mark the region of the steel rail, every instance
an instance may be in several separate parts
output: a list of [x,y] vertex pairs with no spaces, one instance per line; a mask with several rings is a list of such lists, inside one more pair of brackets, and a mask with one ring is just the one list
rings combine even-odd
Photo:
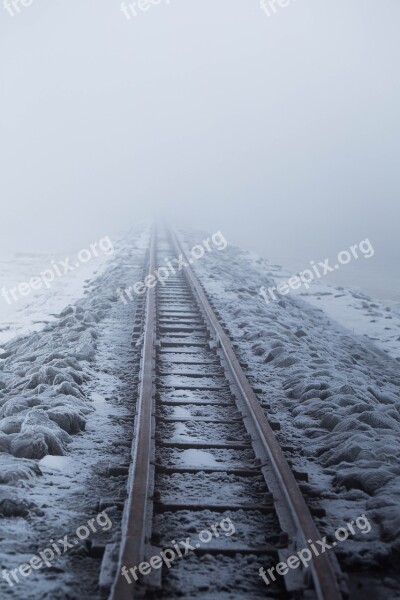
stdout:
[[[156,316],[156,300],[155,289],[149,287],[147,291],[145,315],[144,337],[141,360],[135,431],[131,453],[132,459],[128,481],[128,498],[125,504],[122,522],[122,536],[116,577],[109,596],[109,600],[130,600],[134,598],[135,582],[129,583],[122,573],[123,566],[129,568],[140,564],[144,559],[146,548],[146,539],[150,507],[151,473],[151,467],[153,440],[153,413],[154,391]],[[149,272],[153,273],[155,269],[156,235],[156,229],[152,228],[149,253]]]
[[[222,327],[209,301],[190,264],[190,260],[176,232],[171,229],[170,236],[176,252],[176,256],[182,255],[188,265],[183,270],[187,281],[197,297],[199,305],[209,324],[216,340],[221,349],[229,369],[247,407],[249,415],[258,433],[259,441],[265,449],[270,461],[280,488],[281,493],[285,500],[294,525],[294,530],[292,534],[298,550],[308,548],[308,539],[315,543],[322,539],[299,487],[276,437],[246,376],[237,358],[230,341]],[[342,600],[342,595],[339,588],[338,578],[333,566],[333,562],[327,554],[321,554],[317,557],[313,557],[310,563],[310,569],[315,590],[318,600]]]

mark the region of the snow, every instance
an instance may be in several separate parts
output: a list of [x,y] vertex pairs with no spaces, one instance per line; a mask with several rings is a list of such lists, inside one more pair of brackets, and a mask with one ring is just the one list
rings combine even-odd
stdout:
[[[100,253],[97,257],[93,256],[89,262],[76,262],[79,267],[63,275],[63,270],[61,269],[62,277],[55,276],[54,282],[49,283],[49,287],[43,285],[39,290],[31,289],[29,294],[25,296],[18,294],[16,302],[9,296],[10,304],[4,296],[0,296],[0,345],[16,336],[43,329],[46,324],[55,320],[55,314],[59,313],[67,304],[72,303],[84,295],[86,287],[86,282],[103,273],[112,258],[112,254],[105,254]],[[64,254],[54,254],[16,253],[8,256],[3,254],[0,258],[0,287],[9,290],[16,287],[23,282],[29,282],[32,277],[36,277],[47,269],[52,269],[52,260],[57,265],[66,258]],[[117,251],[121,240],[117,240],[116,245]]]
[[193,449],[186,449],[181,454],[181,461],[182,465],[187,466],[193,466],[211,467],[219,465],[211,453],[203,450]]
[[42,473],[62,472],[65,473],[74,473],[74,462],[71,457],[46,455],[44,458],[39,461],[38,466]]
[[359,290],[339,288],[317,283],[314,290],[301,294],[303,298],[312,305],[323,309],[326,314],[346,327],[355,334],[363,336],[373,342],[375,346],[392,357],[400,360],[400,310],[397,304],[389,305],[377,299],[373,299]]
[[[267,304],[259,294],[260,286],[271,287],[291,276],[280,267],[235,247],[230,246],[216,256],[211,254],[196,262],[195,269],[236,344],[239,357],[249,365],[248,375],[254,386],[263,390],[258,395],[267,417],[280,423],[281,428],[276,435],[282,444],[292,448],[287,454],[296,470],[308,472],[309,482],[300,484],[308,502],[316,502],[326,510],[326,516],[318,520],[324,534],[331,534],[338,526],[365,513],[373,525],[371,537],[357,544],[349,539],[341,550],[345,562],[373,567],[390,557],[394,548],[400,549],[400,519],[397,512],[400,499],[400,470],[398,464],[400,449],[400,377],[397,359],[400,355],[399,316],[395,309],[360,292],[329,287],[325,284],[312,286],[306,295],[291,293]],[[201,234],[185,232],[183,237],[188,248],[194,245]]]
[[[194,265],[237,345],[239,355],[248,365],[250,382],[264,391],[258,396],[268,418],[281,424],[277,437],[287,447],[294,469],[308,472],[309,482],[300,484],[308,503],[324,507],[327,516],[317,519],[323,535],[329,535],[338,527],[364,513],[373,525],[369,539],[349,540],[340,547],[347,565],[373,567],[390,557],[393,549],[400,547],[400,470],[398,466],[400,414],[398,360],[400,353],[398,310],[357,291],[319,284],[266,305],[258,290],[288,276],[283,269],[229,245],[225,251],[205,256]],[[83,269],[55,282],[53,287],[12,306],[1,320],[0,347],[0,520],[3,540],[0,555],[0,567],[10,570],[29,559],[35,551],[47,547],[49,539],[77,528],[96,514],[98,499],[109,495],[119,498],[125,479],[104,477],[109,465],[120,466],[129,462],[132,430],[132,356],[131,333],[136,303],[124,304],[117,299],[116,290],[142,280],[148,231],[140,227],[119,243],[115,254],[102,263],[92,261]],[[34,572],[18,592],[27,600],[64,598],[61,586],[72,594],[93,600],[99,566],[86,547],[79,547],[77,556],[59,557],[55,570]],[[245,450],[214,450],[158,448],[156,461],[167,465],[196,466],[236,465],[239,457],[243,468],[252,466],[252,453]],[[163,409],[166,417],[212,416],[212,407],[221,392],[170,390],[164,393],[170,404]],[[261,482],[250,491],[248,481],[221,474],[203,477],[205,495],[229,492],[239,499],[262,492]],[[187,571],[187,591],[194,572],[208,582],[210,565],[216,572],[225,559],[204,556],[174,565],[174,569]],[[211,423],[173,424],[165,422],[164,427],[173,429],[178,440],[191,441],[215,434]],[[49,257],[23,257],[2,285],[10,287],[46,265]],[[179,489],[198,489],[197,475],[178,474],[168,481],[173,498]],[[185,524],[190,532],[219,519],[210,513],[208,521],[199,512],[198,521]],[[101,545],[116,540],[119,532],[117,527],[101,535]],[[250,583],[255,586],[253,556],[244,559]],[[249,529],[261,537],[264,524],[249,516]],[[5,581],[0,579],[0,597],[16,597]],[[185,236],[190,247],[202,239],[198,233]],[[182,366],[182,372],[196,372],[198,366]],[[163,380],[172,386],[178,380],[166,375]],[[178,403],[184,398],[193,403],[183,408]],[[237,589],[247,583],[241,572]],[[227,421],[236,408],[226,408]],[[184,360],[185,352],[169,355]],[[181,523],[177,523],[177,536],[182,536]],[[186,377],[194,384],[197,378]]]
[[[7,340],[3,339],[0,354],[0,447],[1,452],[0,520],[2,540],[0,567],[9,571],[28,561],[36,553],[48,547],[50,538],[58,539],[84,525],[98,513],[97,503],[104,495],[119,496],[125,484],[121,479],[104,478],[109,465],[121,466],[121,461],[129,462],[131,435],[132,387],[130,362],[132,357],[131,334],[136,304],[132,302],[126,305],[119,301],[116,292],[118,287],[141,278],[149,232],[141,226],[120,242],[114,255],[108,259],[101,270],[84,285],[85,274],[80,280],[60,282],[66,293],[55,287],[44,294],[42,303],[27,305],[11,315],[12,330],[24,334]],[[52,568],[32,572],[29,577],[12,588],[0,577],[0,596],[6,598],[22,597],[26,600],[58,600],[65,597],[65,589],[72,596],[94,598],[101,558],[89,555],[92,543],[110,544],[118,533],[118,514],[115,508],[110,508],[116,524],[109,532],[99,531],[86,543],[82,543],[69,555],[58,556]],[[39,310],[45,323],[34,323]]]
[[[397,301],[385,302],[376,298],[372,298],[364,291],[357,287],[345,287],[327,283],[329,275],[322,280],[313,281],[307,291],[303,285],[298,290],[291,290],[290,294],[300,297],[315,307],[322,310],[330,317],[348,329],[353,333],[365,337],[373,342],[375,346],[394,358],[400,358],[400,294]],[[277,265],[271,265],[268,261],[249,252],[247,259],[254,268],[266,270],[267,277],[274,277],[274,283],[268,284],[267,288],[281,281],[286,281],[295,274]]]

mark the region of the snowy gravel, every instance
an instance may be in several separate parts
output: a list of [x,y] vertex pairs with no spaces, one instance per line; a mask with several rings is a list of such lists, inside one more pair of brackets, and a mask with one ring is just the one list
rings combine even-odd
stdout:
[[[310,483],[302,485],[306,497],[325,509],[327,514],[319,522],[321,530],[329,534],[348,520],[365,513],[373,525],[371,535],[363,544],[348,540],[343,549],[344,560],[361,563],[365,568],[393,558],[393,552],[400,550],[400,468],[398,458],[400,451],[400,381],[399,366],[395,358],[400,348],[399,340],[391,356],[369,340],[344,327],[324,312],[292,293],[268,305],[258,293],[261,286],[275,286],[274,278],[281,268],[271,266],[266,260],[230,246],[223,252],[207,255],[194,266],[196,271],[238,346],[238,353],[248,364],[248,374],[251,382],[264,392],[258,395],[268,417],[280,422],[281,428],[277,435],[281,443],[294,447],[289,457],[297,469],[308,473]],[[193,246],[201,234],[197,232],[183,235],[188,247]],[[389,313],[380,309],[381,331]]]
[[[281,269],[229,245],[225,251],[207,255],[194,266],[236,342],[239,356],[247,363],[249,380],[263,392],[258,395],[268,417],[281,424],[277,435],[295,468],[309,475],[301,487],[309,505],[327,512],[316,518],[322,534],[330,536],[336,528],[365,512],[373,527],[370,535],[344,542],[338,554],[342,564],[349,568],[370,568],[371,590],[382,566],[390,567],[400,548],[400,469],[399,464],[400,394],[398,316],[393,309],[349,290],[314,288],[305,297],[292,294],[268,305],[259,295],[260,286],[274,286],[274,277],[283,278]],[[125,477],[105,478],[109,464],[116,466],[129,462],[132,428],[133,365],[131,335],[136,302],[117,302],[116,289],[142,280],[148,232],[139,227],[121,245],[99,275],[82,286],[85,292],[66,308],[57,297],[58,315],[43,312],[40,326],[27,316],[24,323],[41,330],[3,342],[0,351],[0,569],[14,569],[49,544],[49,540],[74,530],[96,514],[98,500],[103,497],[119,498],[126,485]],[[90,548],[118,540],[120,513],[111,508],[115,525],[110,532],[100,532],[70,555],[60,557],[51,569],[36,571],[21,586],[12,589],[0,578],[0,598],[60,600],[82,597],[88,600],[98,599],[97,581],[101,559]],[[194,581],[198,600],[265,597],[265,588],[255,573],[256,557],[248,556],[233,558],[207,555],[189,557],[173,566],[166,586],[179,582],[182,598],[192,598]],[[164,479],[171,501],[184,488],[188,499],[200,476],[205,494],[225,500],[261,500],[266,489],[261,481],[219,474],[178,474]],[[156,460],[165,465],[237,466],[254,467],[253,452],[244,450],[158,448]],[[186,397],[192,401],[230,402],[229,394],[221,391],[203,392],[172,389],[162,392],[163,417],[214,417],[213,404],[184,407],[173,405]],[[201,440],[206,426],[210,440],[232,435],[233,428],[215,430],[212,424],[165,424],[159,429],[178,442]],[[228,541],[254,543],[263,543],[266,515],[247,513],[240,517],[238,538]],[[217,515],[199,512],[197,521],[188,523],[184,510],[170,516],[177,539],[217,521]],[[155,522],[155,530],[166,544],[170,536],[161,519]],[[400,596],[397,576],[392,575],[390,599]],[[220,406],[227,419],[238,416],[234,406]],[[200,233],[185,236],[190,247],[199,241]],[[173,378],[162,374],[164,383],[174,384]],[[358,315],[353,328],[351,315]],[[214,587],[208,587],[211,573]]]
[[[132,302],[126,305],[117,300],[116,289],[142,278],[148,232],[138,227],[120,246],[104,273],[87,283],[85,295],[74,304],[68,306],[40,331],[7,341],[0,355],[0,447],[1,451],[0,500],[0,568],[11,571],[50,545],[48,540],[62,538],[86,523],[98,513],[98,503],[101,498],[118,498],[126,485],[125,477],[106,478],[109,465],[119,466],[129,461],[133,425],[132,410],[133,368],[131,337],[136,304]],[[114,525],[110,531],[98,531],[71,553],[58,557],[52,567],[33,571],[28,578],[11,588],[4,579],[0,579],[0,596],[26,600],[78,598],[97,599],[100,554],[91,550],[118,538],[120,515],[113,507],[109,513]]]

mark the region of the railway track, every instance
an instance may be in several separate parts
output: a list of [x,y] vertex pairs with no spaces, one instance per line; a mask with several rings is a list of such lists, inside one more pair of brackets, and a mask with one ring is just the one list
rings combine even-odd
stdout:
[[[300,565],[267,586],[259,574],[260,566],[266,570],[321,539],[297,482],[301,474],[293,473],[237,357],[222,324],[190,266],[169,279],[166,285],[148,288],[139,317],[143,324],[134,330],[141,342],[141,362],[138,374],[139,388],[132,455],[128,479],[128,496],[124,506],[117,573],[108,600],[131,600],[135,598],[172,598],[181,597],[205,599],[252,598],[339,600],[342,596],[339,586],[340,572],[333,553],[314,558],[307,569]],[[175,232],[153,232],[146,273],[153,273],[158,265],[164,265],[165,257],[186,255]],[[175,547],[175,556],[168,569],[155,559],[162,551]],[[177,540],[190,540],[190,556],[179,557]],[[198,531],[210,531],[205,541],[198,542]],[[232,523],[229,536],[225,531],[215,525]],[[137,567],[143,563],[151,564],[140,572]],[[247,580],[246,591],[239,588]]]

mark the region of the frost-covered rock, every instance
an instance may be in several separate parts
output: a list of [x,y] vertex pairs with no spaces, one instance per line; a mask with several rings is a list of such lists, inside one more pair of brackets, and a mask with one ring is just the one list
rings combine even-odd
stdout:
[[[41,459],[49,453],[45,437],[42,433],[28,432],[22,433],[15,436],[12,441],[10,447],[10,451],[15,457],[33,459]],[[60,447],[60,451],[62,455],[62,450]]]
[[84,343],[79,345],[74,353],[74,356],[79,360],[84,360],[90,362],[93,358],[95,354],[95,350],[93,346],[88,343]]
[[83,321],[84,323],[89,324],[94,324],[98,323],[100,319],[96,312],[92,311],[86,311],[84,314]]
[[54,445],[58,447],[58,444],[63,446],[71,441],[70,436],[59,427],[55,422],[51,420],[46,411],[39,409],[32,409],[26,415],[21,427],[21,432],[23,433],[33,431],[43,433],[50,450],[49,454],[53,454],[51,449]]
[[63,407],[59,406],[51,409],[47,412],[49,418],[53,421],[62,429],[69,434],[75,434],[85,429],[86,421],[79,411],[70,407]]
[[30,408],[38,405],[39,403],[38,399],[34,397],[29,398],[21,396],[19,397],[15,397],[10,399],[5,402],[0,410],[0,418],[10,417],[19,413],[25,411]]
[[80,414],[86,415],[93,411],[93,408],[81,399],[74,396],[61,394],[54,397],[48,399],[48,404],[49,408],[59,407],[64,408],[69,407],[77,410]]
[[63,318],[74,313],[74,311],[73,307],[69,305],[64,310],[63,309],[59,315],[59,317]]
[[10,446],[12,439],[10,436],[5,434],[6,433],[1,432],[0,435],[0,453],[6,453],[10,451]]
[[40,470],[37,464],[30,460],[22,460],[8,454],[4,454],[1,458],[0,485],[6,485],[23,483],[28,481],[41,474]]
[[379,468],[370,468],[369,464],[362,470],[352,467],[345,469],[343,468],[335,477],[334,482],[338,485],[343,486],[347,489],[359,489],[372,496],[377,492],[382,489],[387,482],[391,480],[392,476],[390,473]]
[[22,423],[24,419],[24,415],[18,414],[19,415],[3,418],[0,422],[0,431],[6,434],[19,433],[21,429]]
[[4,491],[0,489],[0,518],[13,517],[27,517],[33,505],[24,500],[19,498],[16,494],[10,491]]
[[58,426],[55,422],[50,419],[45,411],[40,409],[33,409],[28,411],[21,425],[20,433],[13,435],[10,447],[10,451],[14,456],[22,458],[39,459],[43,458],[46,454],[59,455],[64,455],[66,445],[71,439],[69,435]]
[[84,396],[82,392],[80,387],[74,382],[64,382],[54,388],[55,395],[61,395],[74,396],[78,398],[83,398]]

